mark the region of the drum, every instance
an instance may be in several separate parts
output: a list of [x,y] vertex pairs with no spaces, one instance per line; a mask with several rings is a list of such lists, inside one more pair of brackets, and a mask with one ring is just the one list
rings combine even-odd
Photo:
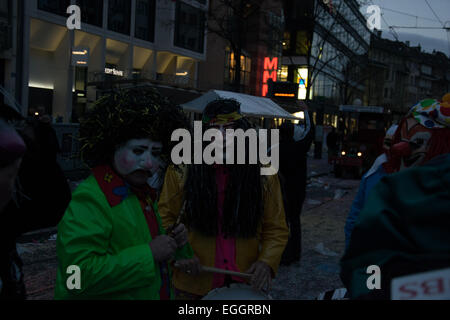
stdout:
[[234,283],[228,287],[218,288],[213,290],[206,295],[202,300],[273,300],[270,296],[260,291],[255,290],[251,286],[244,284],[238,284]]

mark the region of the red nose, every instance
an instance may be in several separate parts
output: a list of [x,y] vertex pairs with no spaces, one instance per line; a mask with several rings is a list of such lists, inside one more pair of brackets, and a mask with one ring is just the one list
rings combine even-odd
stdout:
[[395,156],[402,157],[406,157],[410,155],[412,151],[411,152],[410,144],[407,142],[401,142],[392,146],[390,150],[392,155]]

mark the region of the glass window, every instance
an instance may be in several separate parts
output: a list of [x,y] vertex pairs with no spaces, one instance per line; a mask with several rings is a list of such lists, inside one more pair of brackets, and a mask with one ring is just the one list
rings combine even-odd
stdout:
[[[234,52],[230,52],[228,48],[226,52],[225,71],[225,82],[230,84],[234,83],[236,77],[236,73],[235,66],[236,68],[235,57]],[[251,68],[251,59],[247,56],[241,54],[240,60],[241,70],[240,83],[243,88],[247,88],[250,84]]]
[[205,18],[206,20],[205,12],[199,9],[195,8],[180,1],[177,1],[176,8],[175,37],[174,44],[179,47],[202,53],[204,49]]
[[59,15],[63,16],[67,16],[67,9],[70,5],[71,0],[38,0],[38,9]]
[[77,0],[77,4],[81,10],[81,18],[82,22],[101,27],[103,26],[103,0]]
[[310,45],[310,40],[307,31],[297,31],[296,44],[296,54],[303,55],[308,55],[308,53]]
[[286,31],[287,32],[284,32],[283,46],[283,50],[289,50],[290,48],[291,36],[290,32]]
[[288,81],[288,66],[286,65],[281,66],[281,69],[278,70],[278,81]]
[[109,0],[108,17],[108,28],[109,30],[128,35],[130,34],[131,10],[131,1],[127,0]]
[[7,18],[8,18],[9,9],[8,8],[8,1],[0,1],[0,16]]
[[135,33],[135,37],[144,40],[152,42],[154,41],[155,21],[155,0],[137,0],[136,5],[136,16]]

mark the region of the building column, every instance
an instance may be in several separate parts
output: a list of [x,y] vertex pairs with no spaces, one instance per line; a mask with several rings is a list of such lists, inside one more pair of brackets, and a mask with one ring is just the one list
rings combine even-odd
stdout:
[[[131,14],[130,21],[131,19],[130,30],[130,35],[132,40],[133,40],[135,36],[135,31],[136,13],[136,0],[131,0]],[[134,41],[130,41],[132,42]]]
[[[103,78],[105,68],[106,52],[106,38],[103,36],[98,42],[96,46],[91,50],[89,60],[88,82],[93,82],[98,81]],[[94,86],[89,86],[87,89],[87,95],[88,109],[97,99],[97,88]],[[97,74],[97,76],[94,75]]]
[[22,41],[23,47],[22,76],[22,80],[21,87],[22,85],[21,95],[22,113],[24,116],[28,115],[28,111],[29,85],[29,71],[30,65],[29,61],[31,57],[30,56],[30,36],[31,20],[29,12],[31,8],[30,7],[32,3],[29,1],[23,0],[23,11],[24,15],[23,22],[23,37]]
[[158,51],[155,49],[151,58],[153,62],[152,61],[150,72],[151,70],[151,80],[156,80],[157,76],[156,77],[157,71],[157,63]]
[[54,54],[55,58],[56,77],[54,82],[53,101],[53,117],[56,118],[62,116],[65,123],[70,123],[72,116],[73,93],[74,75],[74,67],[71,66],[71,52],[74,45],[74,31],[72,30],[67,32]]
[[118,68],[119,70],[123,70],[124,74],[124,78],[130,79],[132,77],[133,67],[133,45],[130,43],[127,48],[125,53],[122,56],[118,64]]

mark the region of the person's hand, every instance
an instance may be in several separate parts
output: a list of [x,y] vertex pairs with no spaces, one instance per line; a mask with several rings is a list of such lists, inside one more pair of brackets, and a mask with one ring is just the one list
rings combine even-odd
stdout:
[[171,233],[171,235],[176,242],[178,248],[180,248],[184,246],[188,241],[188,232],[186,227],[182,224],[179,224]]
[[175,262],[174,267],[186,273],[194,276],[200,274],[202,271],[201,265],[199,259],[195,256],[191,259],[189,259],[179,260]]
[[250,279],[250,283],[255,289],[260,290],[270,290],[272,278],[272,271],[270,267],[266,263],[261,261],[256,261],[245,273],[252,274],[252,278]]
[[154,260],[157,262],[164,262],[170,260],[174,255],[177,248],[176,241],[172,238],[166,235],[161,235],[152,240],[149,245],[153,255]]

